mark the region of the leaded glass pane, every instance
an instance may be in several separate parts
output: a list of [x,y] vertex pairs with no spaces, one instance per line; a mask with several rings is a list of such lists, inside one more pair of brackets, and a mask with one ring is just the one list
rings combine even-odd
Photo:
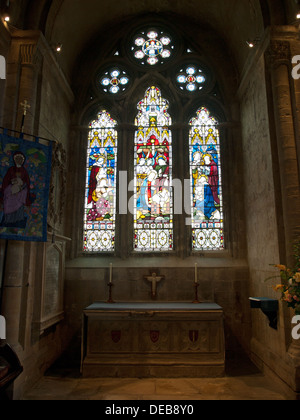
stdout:
[[136,35],[132,48],[133,53],[135,58],[140,61],[141,64],[148,64],[152,66],[160,62],[164,59],[168,59],[171,55],[174,48],[171,38],[162,31],[157,30],[153,30],[148,32],[142,32]]
[[220,138],[216,120],[212,117],[207,109],[202,108],[197,111],[197,116],[190,121],[191,128],[189,138],[191,192],[192,211],[191,218],[193,250],[219,250],[224,249],[223,221],[222,183],[221,176],[220,145]]
[[167,101],[161,97],[160,89],[151,86],[146,92],[144,99],[137,104],[139,112],[135,122],[138,128],[135,134],[135,148],[134,203],[134,247],[136,251],[169,251],[173,249],[173,198],[171,186],[172,180],[172,139],[171,130],[167,127],[171,126],[171,118],[167,111],[169,105]]
[[117,133],[116,129],[117,123],[113,120],[108,112],[103,111],[98,114],[97,119],[89,124],[89,129],[87,156],[86,187],[84,221],[84,251],[89,252],[110,252],[115,250],[115,227],[116,205],[116,179],[117,157]]
[[181,69],[177,75],[176,79],[179,86],[181,90],[185,90],[185,89],[190,92],[198,91],[202,89],[206,81],[206,78],[203,73],[201,69],[199,69],[194,66],[188,66],[187,68]]
[[115,68],[116,69],[112,69],[109,71],[105,72],[105,74],[100,77],[100,87],[101,85],[103,91],[115,94],[125,91],[125,90],[128,86],[129,82],[129,78],[126,73],[126,71]]

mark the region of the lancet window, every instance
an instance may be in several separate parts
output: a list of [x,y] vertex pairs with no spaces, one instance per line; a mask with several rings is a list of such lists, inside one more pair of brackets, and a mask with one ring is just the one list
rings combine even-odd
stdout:
[[173,201],[171,185],[172,179],[172,136],[170,128],[171,118],[168,112],[168,102],[162,98],[160,90],[154,86],[147,89],[145,96],[138,104],[138,113],[135,123],[137,129],[135,135],[135,149],[134,153],[135,171],[134,178],[135,182],[134,189],[134,250],[139,251],[168,251],[173,249]]
[[118,137],[116,128],[117,122],[113,120],[108,112],[103,111],[98,114],[97,119],[91,122],[89,126],[89,131],[87,153],[86,188],[85,199],[84,222],[84,251],[93,252],[109,252],[114,251],[115,247],[116,194],[117,145]]
[[190,122],[189,144],[190,166],[191,194],[191,200],[192,212],[191,216],[192,238],[192,244],[193,250],[219,250],[224,248],[223,219],[223,208],[222,187],[220,149],[220,139],[217,121],[212,117],[207,109],[203,107],[197,111],[197,115]]

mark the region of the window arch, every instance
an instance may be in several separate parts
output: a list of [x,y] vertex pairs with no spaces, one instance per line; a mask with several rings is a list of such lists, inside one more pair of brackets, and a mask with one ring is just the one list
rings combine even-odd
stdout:
[[192,248],[197,251],[204,250],[219,250],[224,248],[223,219],[223,204],[221,174],[220,137],[217,122],[206,108],[203,107],[197,110],[196,117],[190,120],[189,145],[190,169],[191,198],[192,210],[191,218],[192,236]]
[[104,110],[98,114],[97,119],[93,121],[89,124],[89,130],[87,152],[86,179],[85,207],[84,216],[84,251],[91,252],[110,252],[115,250],[115,230],[116,208],[116,177],[118,136],[116,128],[117,122],[111,118],[110,114]]
[[[160,25],[156,27],[152,24],[132,30],[127,37],[120,39],[114,50],[97,67],[86,94],[86,106],[82,121],[88,121],[86,116],[100,104],[111,113],[102,110],[89,127],[89,142],[87,158],[84,217],[84,252],[111,253],[126,258],[133,253],[163,253],[172,251],[174,255],[187,255],[194,252],[225,250],[223,212],[223,198],[220,153],[220,137],[218,123],[209,110],[210,106],[223,116],[221,95],[217,80],[208,62],[193,49],[188,48],[188,41],[177,36],[175,27],[171,30]],[[120,176],[125,172],[130,178],[126,193],[132,191],[126,214],[124,197],[117,189],[117,158],[119,162]],[[190,119],[185,116],[192,111],[196,116]],[[120,215],[116,209],[117,199],[120,205]],[[123,176],[120,188],[125,189]],[[110,113],[117,116],[117,121],[112,119]],[[117,129],[122,140],[119,145]],[[205,104],[208,108],[199,108],[200,104]],[[184,203],[186,214],[181,208]],[[180,187],[182,192],[176,196]]]
[[146,30],[142,30],[136,33],[135,34],[132,40],[132,47],[131,45],[132,56],[136,61],[143,65],[147,65],[154,66],[158,64],[162,64],[172,56],[175,48],[171,35],[163,29],[158,27],[154,28],[153,27]]
[[135,133],[134,170],[134,247],[135,251],[168,251],[173,249],[173,200],[171,188],[172,174],[172,135],[169,127],[172,122],[167,110],[169,106],[167,101],[161,97],[161,91],[153,86],[147,89],[145,96],[138,104],[138,114],[134,123],[138,128]]

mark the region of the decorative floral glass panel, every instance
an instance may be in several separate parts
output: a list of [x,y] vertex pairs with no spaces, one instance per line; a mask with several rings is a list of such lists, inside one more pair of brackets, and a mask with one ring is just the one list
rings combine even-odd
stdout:
[[170,128],[171,118],[167,111],[169,106],[167,101],[161,97],[161,91],[155,87],[149,87],[146,92],[145,97],[138,104],[139,111],[135,123],[138,128],[135,134],[135,140],[134,209],[134,247],[136,251],[169,251],[173,249],[173,198],[171,186],[172,182],[172,138]]
[[151,30],[147,32],[142,32],[136,36],[132,48],[134,56],[142,64],[147,64],[154,65],[170,57],[171,57],[172,51],[174,47],[172,43],[171,37],[167,35],[162,31],[156,30]]
[[190,92],[198,91],[202,89],[206,79],[201,69],[198,69],[194,66],[188,66],[187,68],[181,69],[178,75],[177,76],[177,82],[179,86],[182,90],[186,90]]
[[88,140],[86,183],[85,210],[84,215],[84,251],[89,252],[110,252],[115,250],[115,227],[116,205],[116,179],[117,157],[117,133],[116,129],[117,123],[113,120],[108,112],[103,111],[98,114],[97,119],[90,123],[90,128]]
[[217,127],[217,122],[210,114],[206,108],[202,108],[197,111],[197,116],[190,121],[191,128],[189,137],[190,159],[191,193],[192,210],[191,219],[193,247],[194,250],[219,250],[224,248],[223,223],[222,188],[221,177],[220,142],[219,131]]
[[107,71],[100,79],[100,83],[104,92],[109,92],[113,94],[119,93],[125,91],[126,87],[127,87],[129,82],[129,78],[124,70],[122,71],[117,68]]

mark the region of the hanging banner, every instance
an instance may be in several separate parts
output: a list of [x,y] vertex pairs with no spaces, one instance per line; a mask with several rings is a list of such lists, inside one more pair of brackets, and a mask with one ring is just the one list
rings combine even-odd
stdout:
[[4,239],[24,241],[34,241],[47,242],[47,218],[49,191],[51,172],[52,146],[51,141],[47,146],[40,143],[38,137],[35,141],[31,141],[20,138],[11,137],[4,132],[0,137],[0,238]]

